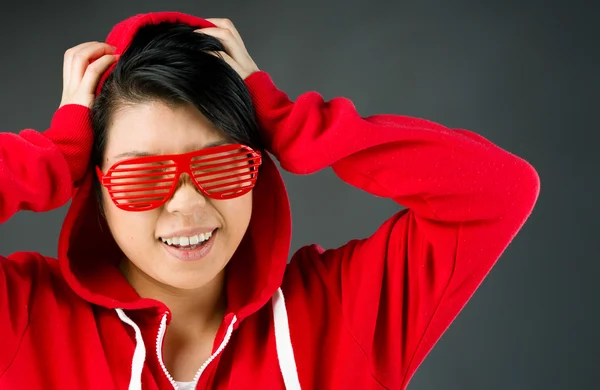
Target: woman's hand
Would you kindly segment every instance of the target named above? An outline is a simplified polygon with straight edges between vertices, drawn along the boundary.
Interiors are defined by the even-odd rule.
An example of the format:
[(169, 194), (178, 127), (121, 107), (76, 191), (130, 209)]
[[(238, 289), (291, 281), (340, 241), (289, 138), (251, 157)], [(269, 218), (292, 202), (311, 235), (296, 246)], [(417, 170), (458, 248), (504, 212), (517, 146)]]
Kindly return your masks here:
[(104, 72), (118, 57), (114, 54), (115, 48), (105, 43), (97, 42), (86, 42), (73, 47), (67, 50), (64, 55), (63, 72), (63, 89), (61, 102), (59, 107), (69, 104), (78, 104), (91, 108), (95, 97), (95, 90), (99, 80)]
[(244, 80), (253, 73), (259, 71), (258, 67), (250, 56), (239, 33), (233, 24), (229, 19), (216, 18), (206, 19), (217, 27), (212, 27), (195, 30), (195, 32), (206, 34), (215, 37), (221, 41), (225, 48), (226, 52), (220, 52), (219, 54)]
[[(55, 144), (64, 156), (69, 166), (73, 182), (77, 183), (85, 176), (92, 147), (93, 137), (89, 111), (93, 104), (97, 85), (101, 76), (118, 57), (114, 54), (115, 48), (105, 43), (95, 42), (86, 42), (69, 49), (64, 53), (63, 74), (63, 86), (62, 97), (59, 108), (53, 117), (50, 128), (44, 132), (45, 136)], [(69, 108), (60, 110), (64, 105), (74, 105)]]

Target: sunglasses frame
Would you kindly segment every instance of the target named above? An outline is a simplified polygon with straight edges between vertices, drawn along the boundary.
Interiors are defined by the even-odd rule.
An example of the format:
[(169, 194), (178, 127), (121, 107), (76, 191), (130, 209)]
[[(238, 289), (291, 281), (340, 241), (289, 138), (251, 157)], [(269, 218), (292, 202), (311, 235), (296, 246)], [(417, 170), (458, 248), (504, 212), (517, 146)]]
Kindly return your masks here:
[[(136, 157), (120, 161), (112, 165), (104, 175), (99, 166), (96, 166), (96, 173), (100, 184), (108, 190), (111, 199), (118, 208), (127, 211), (140, 212), (155, 209), (165, 204), (172, 196), (176, 190), (182, 174), (186, 173), (199, 191), (210, 199), (223, 200), (237, 198), (249, 192), (255, 187), (258, 177), (259, 169), (262, 163), (262, 153), (246, 145), (238, 144), (227, 144), (180, 154), (174, 154)], [(119, 190), (112, 190), (111, 187), (122, 187), (123, 184), (110, 183), (114, 180), (124, 180), (123, 176), (112, 176), (118, 172), (127, 172), (126, 178), (146, 177), (147, 173), (139, 176), (131, 174), (136, 171), (142, 171), (142, 168), (134, 168), (119, 170), (119, 166), (162, 162), (168, 161), (173, 162), (166, 167), (176, 169), (168, 174), (174, 176), (169, 185), (168, 193), (161, 195), (161, 200), (141, 202), (141, 206), (134, 203), (121, 203), (117, 201), (125, 199), (115, 199), (114, 193), (122, 193), (127, 191)], [(205, 173), (200, 175), (195, 175), (191, 172), (201, 170), (192, 168), (194, 158), (215, 155), (222, 153), (237, 151), (242, 155), (250, 155), (240, 160), (240, 162), (246, 161), (251, 162), (250, 167), (254, 172), (249, 174), (251, 178), (243, 181), (252, 183), (231, 194), (232, 190), (210, 193), (207, 189), (209, 183), (200, 184), (197, 176), (215, 176), (214, 172)], [(231, 161), (212, 165), (210, 169), (232, 165)], [(223, 159), (225, 156), (220, 156), (199, 161), (203, 163), (210, 161)], [(235, 167), (226, 170), (235, 171), (241, 168)], [(234, 178), (236, 176), (229, 176), (224, 179)], [(142, 182), (135, 185), (147, 184)]]

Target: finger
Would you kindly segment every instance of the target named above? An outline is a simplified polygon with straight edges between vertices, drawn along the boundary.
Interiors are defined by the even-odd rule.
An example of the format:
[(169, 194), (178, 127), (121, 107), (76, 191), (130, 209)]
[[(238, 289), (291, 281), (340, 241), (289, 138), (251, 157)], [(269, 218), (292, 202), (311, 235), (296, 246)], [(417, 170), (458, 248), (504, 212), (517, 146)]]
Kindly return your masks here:
[(234, 60), (230, 55), (225, 52), (219, 52), (218, 55), (221, 58), (235, 70), (240, 74), (241, 68), (237, 61)]
[(108, 54), (101, 57), (88, 66), (82, 79), (81, 88), (85, 91), (91, 94), (94, 94), (99, 80), (103, 73), (117, 60), (118, 56), (109, 54)]
[(235, 59), (239, 58), (243, 58), (246, 53), (246, 49), (237, 39), (230, 30), (222, 28), (205, 28), (197, 31), (214, 37), (218, 39), (223, 45), (226, 51), (229, 55)]
[(88, 68), (91, 63), (105, 55), (114, 53), (115, 48), (105, 43), (97, 42), (91, 45), (83, 46), (73, 53), (73, 56), (71, 64), (71, 73), (72, 81), (78, 81), (82, 79)]
[(243, 41), (239, 32), (230, 19), (224, 18), (208, 18), (206, 20), (221, 28), (229, 29), (237, 39), (241, 42), (243, 42)]
[(65, 51), (63, 61), (63, 87), (71, 84), (72, 68), (72, 64), (74, 53), (83, 48), (87, 46), (93, 45), (98, 42), (86, 42), (70, 48)]
[(215, 56), (220, 58), (226, 62), (233, 70), (241, 76), (243, 74), (243, 70), (242, 68), (237, 61), (233, 59), (230, 55), (225, 52), (221, 51), (217, 52), (207, 52), (207, 53)]

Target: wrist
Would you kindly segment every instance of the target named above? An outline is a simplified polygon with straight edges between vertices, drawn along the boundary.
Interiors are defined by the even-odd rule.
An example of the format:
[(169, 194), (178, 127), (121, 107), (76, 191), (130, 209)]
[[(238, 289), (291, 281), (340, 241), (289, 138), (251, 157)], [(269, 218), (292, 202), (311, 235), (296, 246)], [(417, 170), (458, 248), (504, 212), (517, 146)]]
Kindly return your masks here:
[(273, 106), (274, 101), (272, 99), (276, 92), (279, 92), (269, 74), (264, 71), (255, 71), (248, 76), (244, 81), (248, 89), (257, 115), (261, 117), (268, 113), (269, 109)]
[(264, 140), (273, 153), (273, 139), (282, 122), (286, 119), (293, 105), (293, 104), (285, 93), (279, 90), (274, 83), (269, 74), (264, 71), (256, 71), (245, 79), (245, 83), (249, 91), (260, 128)]
[(68, 104), (61, 107), (55, 112), (51, 121), (50, 128), (42, 134), (50, 140), (58, 147), (68, 163), (74, 182), (79, 181), (84, 175), (87, 168), (92, 147), (93, 139), (93, 134), (91, 122), (90, 109), (82, 105), (74, 104)]

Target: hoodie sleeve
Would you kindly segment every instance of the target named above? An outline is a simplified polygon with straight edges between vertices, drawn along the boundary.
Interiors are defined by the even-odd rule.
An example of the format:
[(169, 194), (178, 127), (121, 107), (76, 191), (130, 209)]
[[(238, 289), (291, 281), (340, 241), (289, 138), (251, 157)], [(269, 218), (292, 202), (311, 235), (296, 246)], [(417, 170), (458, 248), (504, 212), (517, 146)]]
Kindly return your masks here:
[[(67, 105), (57, 110), (52, 120), (50, 128), (43, 133), (28, 129), (17, 134), (0, 132), (0, 223), (4, 222), (19, 210), (27, 210), (39, 212), (52, 210), (65, 204), (70, 198), (73, 190), (72, 177), (76, 174), (81, 175), (87, 165), (86, 142), (91, 146), (89, 115), (89, 108), (77, 105)], [(19, 252), (6, 258), (0, 257), (0, 377), (12, 359), (28, 322), (30, 302), (36, 283), (47, 270), (44, 257), (36, 253)]]
[(64, 106), (57, 110), (52, 119), (50, 128), (42, 133), (29, 129), (23, 130), (19, 134), (9, 133), (0, 133), (0, 204), (0, 223), (6, 222), (16, 211), (25, 210), (39, 212), (48, 211), (64, 205), (71, 197), (73, 189), (73, 178), (81, 178), (86, 170), (92, 143), (92, 135), (88, 107), (73, 104)]
[(376, 115), (362, 118), (348, 99), (338, 98), (325, 102), (317, 92), (305, 93), (292, 103), (284, 92), (279, 91), (265, 72), (256, 72), (246, 79), (268, 149), (278, 158), (283, 169), (298, 174), (309, 174), (330, 166), (343, 181), (374, 195), (392, 199), (406, 208), (390, 218), (370, 238), (352, 241), (340, 248), (321, 252), (312, 266), (341, 304), (345, 322), (368, 359), (373, 377), (390, 388), (404, 388), (427, 354), (469, 299), (531, 213), (539, 192), (539, 177), (532, 166), (473, 132), (445, 127), (427, 120), (397, 115)]

